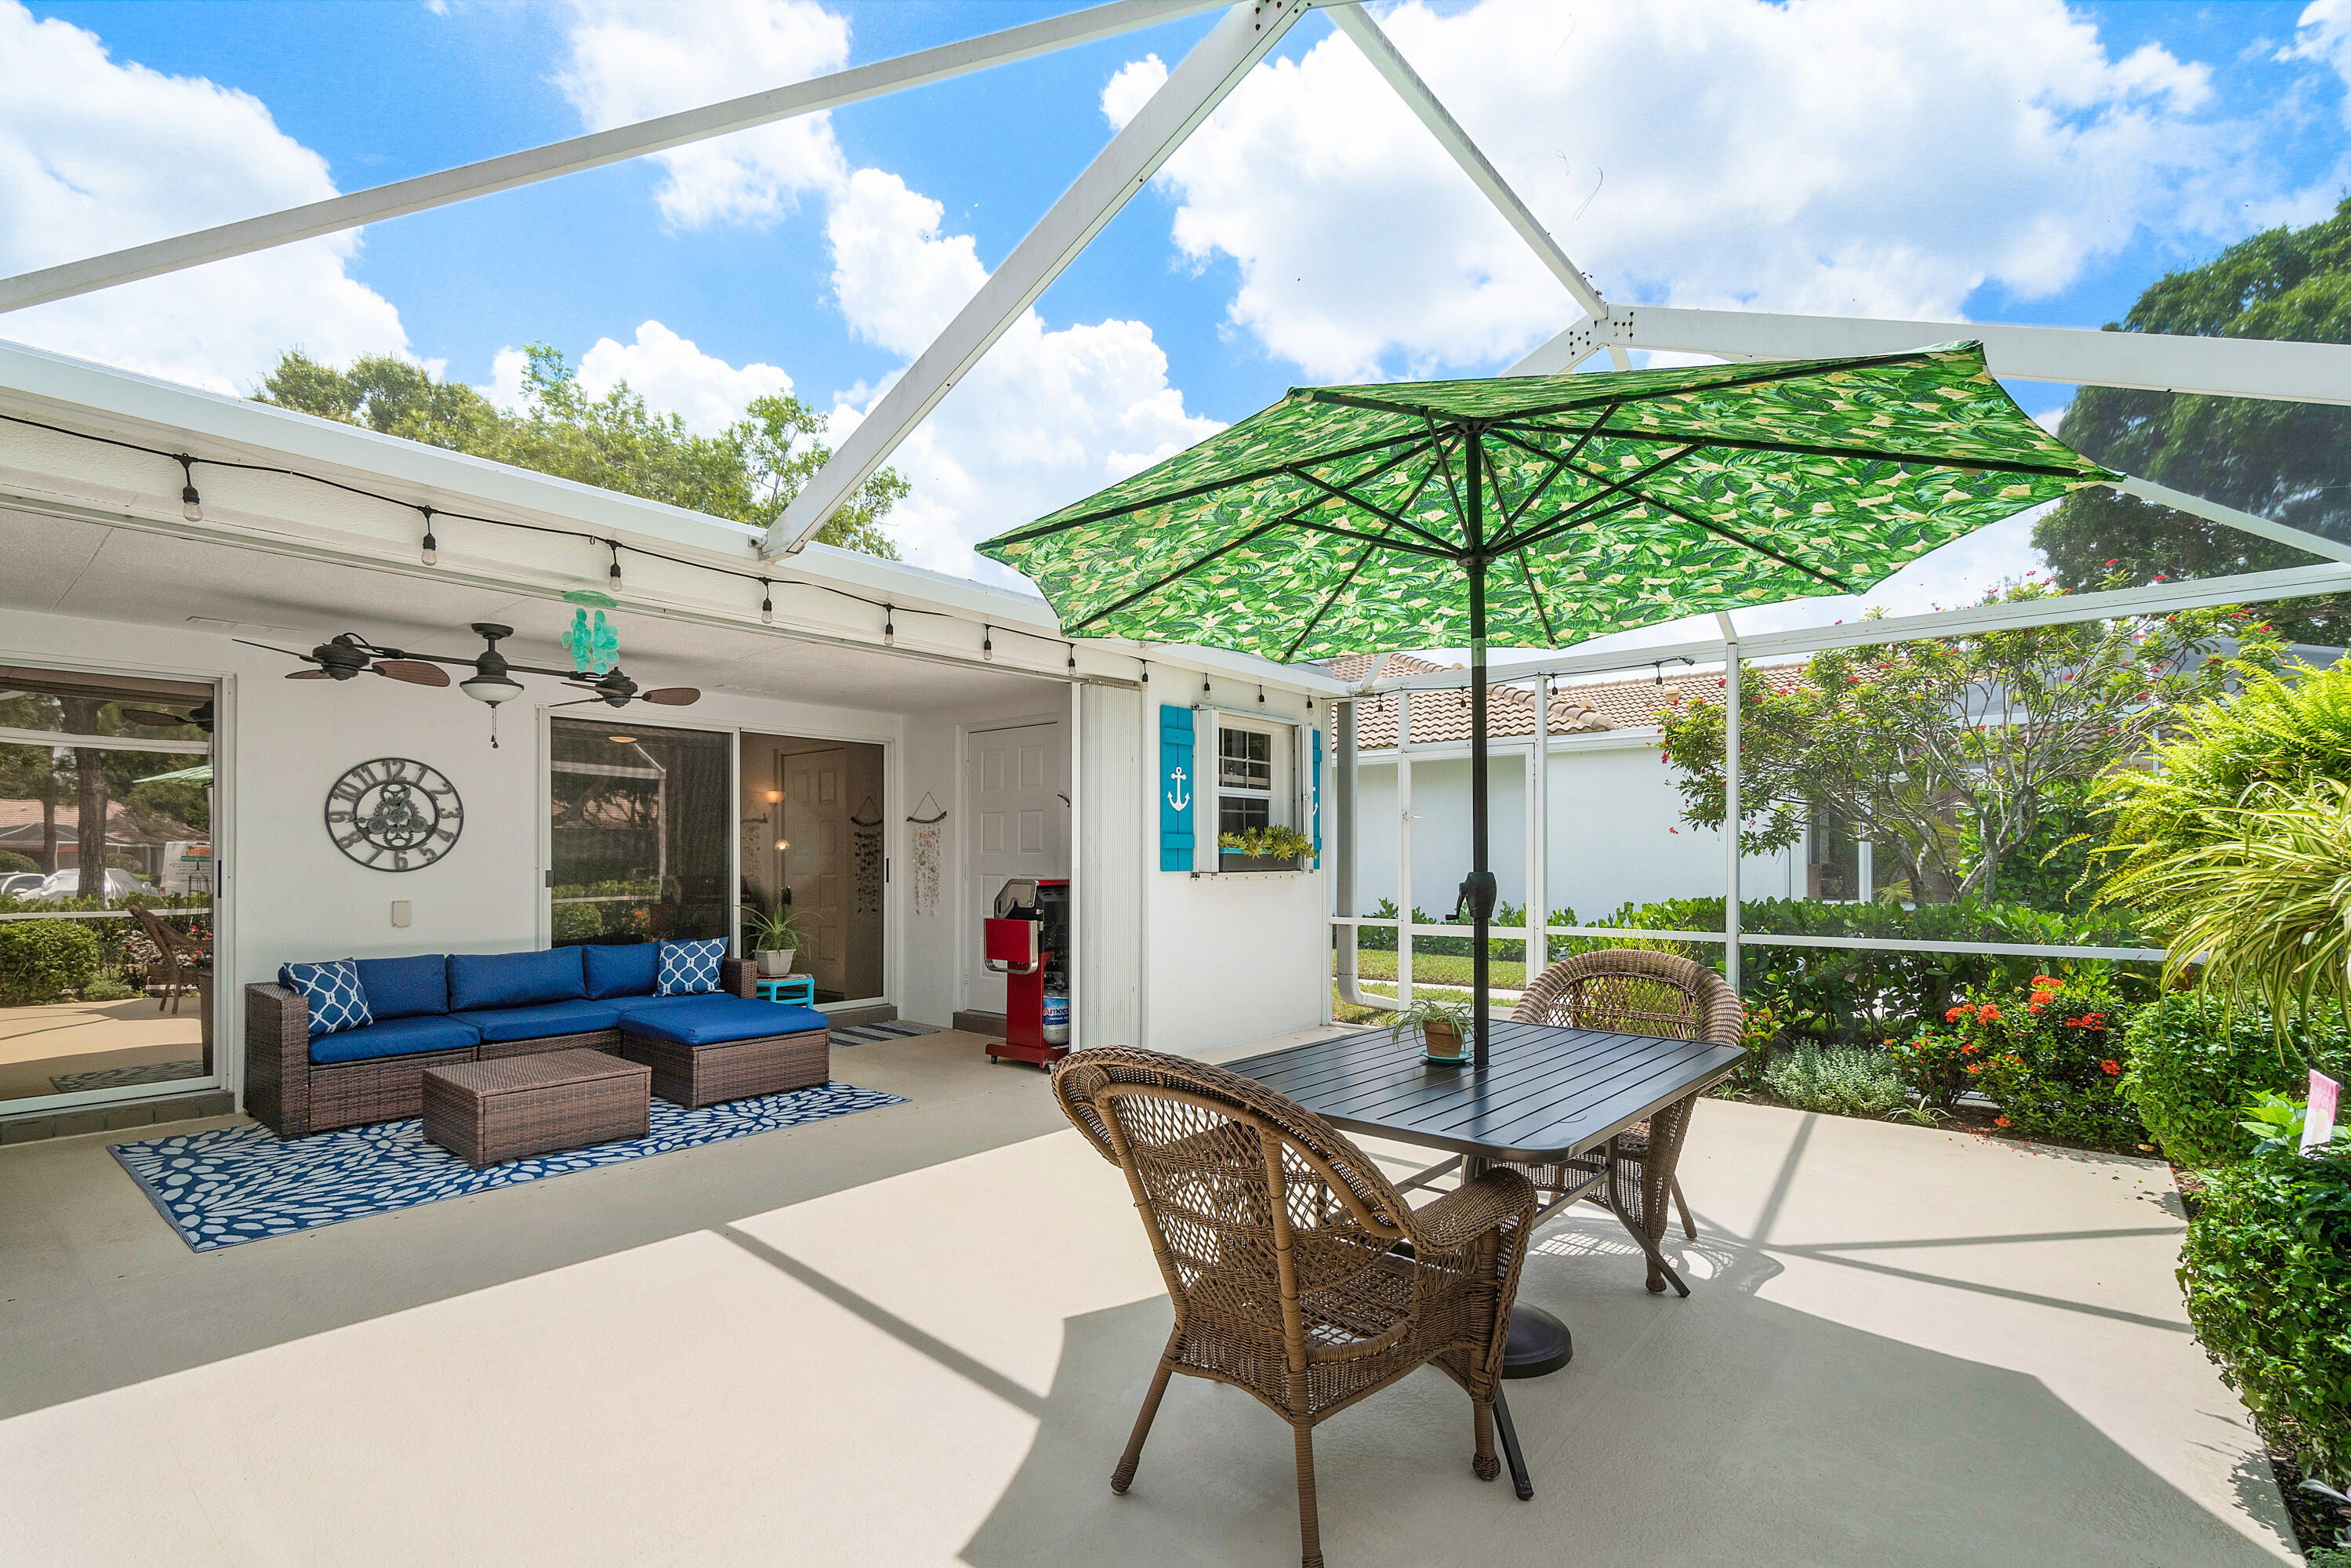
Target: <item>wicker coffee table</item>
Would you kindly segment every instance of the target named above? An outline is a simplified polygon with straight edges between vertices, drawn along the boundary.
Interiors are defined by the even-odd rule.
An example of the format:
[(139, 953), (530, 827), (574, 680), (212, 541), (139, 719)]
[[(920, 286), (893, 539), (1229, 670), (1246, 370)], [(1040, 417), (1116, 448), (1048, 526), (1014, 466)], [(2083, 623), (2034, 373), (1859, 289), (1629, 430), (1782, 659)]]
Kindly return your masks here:
[(423, 1125), (425, 1137), (478, 1168), (533, 1155), (641, 1136), (649, 1131), (650, 1068), (594, 1050), (574, 1050), (450, 1065), (427, 1071), (423, 1076)]

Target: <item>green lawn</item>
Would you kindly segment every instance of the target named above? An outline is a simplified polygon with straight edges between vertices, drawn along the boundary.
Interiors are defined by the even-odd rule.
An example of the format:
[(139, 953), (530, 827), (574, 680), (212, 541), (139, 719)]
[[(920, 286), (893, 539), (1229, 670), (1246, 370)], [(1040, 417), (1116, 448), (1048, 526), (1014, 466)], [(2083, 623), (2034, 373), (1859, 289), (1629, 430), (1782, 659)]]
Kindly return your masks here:
[[(1467, 987), (1472, 983), (1470, 956), (1416, 953), (1412, 960), (1416, 986), (1425, 983)], [(1396, 954), (1392, 951), (1358, 949), (1357, 972), (1361, 978), (1393, 981), (1396, 978)], [(1489, 961), (1489, 984), (1496, 989), (1520, 990), (1523, 986), (1526, 969), (1522, 962)]]

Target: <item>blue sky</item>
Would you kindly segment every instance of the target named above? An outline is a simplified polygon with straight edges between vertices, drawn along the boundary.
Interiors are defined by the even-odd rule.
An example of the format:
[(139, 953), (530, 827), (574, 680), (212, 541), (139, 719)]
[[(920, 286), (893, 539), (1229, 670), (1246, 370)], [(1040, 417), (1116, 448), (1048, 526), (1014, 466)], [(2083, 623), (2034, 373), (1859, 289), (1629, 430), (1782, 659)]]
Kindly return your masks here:
[[(1687, 0), (1641, 6), (1489, 0), (1380, 10), (1393, 36), (1609, 296), (1637, 300), (2095, 326), (2119, 316), (2146, 284), (2260, 227), (2323, 216), (2350, 179), (2351, 3), (2066, 5), (2049, 0), (1886, 7)], [(846, 426), (1108, 138), (1106, 106), (1130, 105), (1212, 25), (1202, 16), (837, 112), (790, 145), (714, 147), (699, 165), (644, 160), (371, 227), (358, 238), (11, 317), (0, 334), (225, 389), (249, 390), (278, 348), (300, 342), (330, 360), (391, 348), (495, 387), (500, 353), (541, 340), (708, 419), (780, 378)], [(1309, 381), (1494, 372), (1576, 314), (1320, 17), (1311, 17), (1041, 300), (1035, 327), (945, 404), (900, 462), (918, 487), (903, 521), (914, 559), (969, 570), (968, 542), (1084, 493)], [(548, 141), (1073, 8), (1051, 4), (733, 0), (697, 4), (0, 3), (0, 270), (15, 271)], [(2030, 565), (2011, 536), (1967, 570)], [(2037, 414), (2063, 406), (2064, 388), (2017, 388)]]

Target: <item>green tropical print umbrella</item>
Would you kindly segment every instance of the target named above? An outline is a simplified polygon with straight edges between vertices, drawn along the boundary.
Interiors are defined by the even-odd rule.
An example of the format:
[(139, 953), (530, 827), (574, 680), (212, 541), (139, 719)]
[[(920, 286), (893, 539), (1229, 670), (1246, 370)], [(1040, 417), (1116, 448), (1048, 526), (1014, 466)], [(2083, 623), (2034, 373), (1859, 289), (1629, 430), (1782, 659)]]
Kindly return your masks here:
[(1211, 645), (1282, 660), (1473, 643), (1472, 596), (1481, 598), (1486, 644), (1553, 648), (1683, 615), (1868, 590), (1907, 562), (1970, 530), (2114, 475), (2067, 448), (2027, 417), (1987, 371), (1980, 344), (1957, 343), (1872, 358), (1293, 390), (1280, 402), (1132, 478), (977, 548), (1038, 583), (1070, 633)]
[(1096, 496), (977, 547), (1038, 583), (1069, 633), (1207, 645), (1290, 660), (1465, 643), (1470, 648), (1472, 871), (1461, 892), (1471, 916), (1475, 1070), (1488, 1062), (1489, 921), (1498, 890), (1489, 868), (1485, 664), (1489, 644), (1553, 648), (1686, 615), (1870, 589), (1908, 561), (1973, 529), (2115, 475), (2078, 455), (2032, 422), (1988, 373), (1980, 343), (1966, 342), (1871, 358), (1294, 390), (1279, 403)]

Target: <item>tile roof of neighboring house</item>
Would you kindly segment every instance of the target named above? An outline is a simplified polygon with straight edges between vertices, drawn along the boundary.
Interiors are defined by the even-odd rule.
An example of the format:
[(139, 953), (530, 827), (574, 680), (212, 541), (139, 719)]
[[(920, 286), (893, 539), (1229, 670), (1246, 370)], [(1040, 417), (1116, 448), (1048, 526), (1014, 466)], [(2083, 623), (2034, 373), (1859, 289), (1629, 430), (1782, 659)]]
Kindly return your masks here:
[[(1554, 687), (1547, 728), (1552, 735), (1655, 727), (1656, 712), (1678, 695), (1699, 697), (1720, 690), (1722, 675), (1694, 670), (1659, 684), (1656, 676)], [(1415, 744), (1468, 743), (1470, 735), (1468, 693), (1459, 690), (1412, 694), (1412, 737)], [(1533, 734), (1536, 700), (1531, 691), (1499, 684), (1489, 689), (1489, 736), (1499, 737)], [(1360, 751), (1391, 748), (1396, 744), (1396, 706), (1392, 695), (1367, 699), (1358, 705), (1357, 744)], [(1406, 655), (1390, 654), (1381, 668), (1381, 676), (1438, 674), (1462, 667), (1441, 665)], [(1349, 682), (1363, 681), (1373, 662), (1371, 655), (1347, 655), (1324, 662), (1335, 677)], [(1798, 663), (1755, 668), (1778, 690), (1793, 686), (1803, 667)]]

